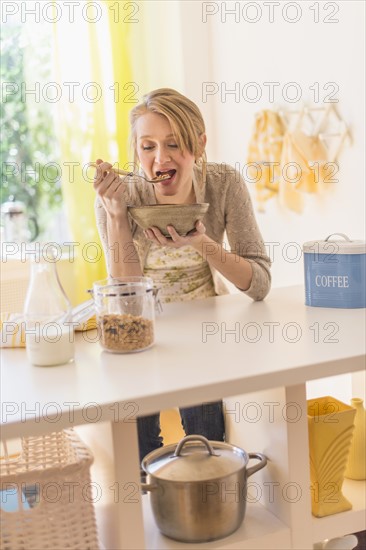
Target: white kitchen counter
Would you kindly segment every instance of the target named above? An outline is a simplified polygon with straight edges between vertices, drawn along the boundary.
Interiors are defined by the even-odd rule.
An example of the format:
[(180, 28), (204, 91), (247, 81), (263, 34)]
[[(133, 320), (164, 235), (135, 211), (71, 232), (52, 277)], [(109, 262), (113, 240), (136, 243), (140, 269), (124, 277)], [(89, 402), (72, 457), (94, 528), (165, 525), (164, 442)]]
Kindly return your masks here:
[[(28, 364), (24, 349), (2, 350), (1, 380), (2, 384), (2, 419), (1, 434), (3, 438), (37, 434), (58, 430), (71, 425), (85, 424), (108, 420), (112, 421), (117, 483), (124, 487), (127, 482), (138, 482), (139, 474), (137, 455), (136, 416), (176, 406), (186, 406), (234, 395), (286, 387), (286, 402), (295, 401), (306, 411), (305, 381), (358, 371), (364, 368), (365, 346), (365, 310), (311, 308), (304, 305), (304, 290), (301, 286), (273, 289), (265, 301), (254, 303), (244, 295), (236, 294), (183, 303), (164, 305), (164, 311), (156, 320), (156, 346), (144, 352), (125, 355), (111, 354), (102, 350), (97, 342), (89, 342), (98, 335), (94, 332), (77, 335), (75, 363), (52, 368), (36, 367)], [(273, 548), (282, 547), (301, 548), (307, 536), (311, 537), (313, 519), (310, 513), (308, 496), (296, 512), (281, 514), (281, 528), (274, 527), (279, 537), (267, 532), (262, 536), (256, 532), (245, 544), (246, 535), (234, 534), (232, 545), (229, 540), (206, 545), (217, 548), (235, 548), (236, 535), (238, 547), (258, 548), (272, 540)], [(145, 542), (141, 507), (137, 503), (131, 504), (128, 499), (118, 499), (118, 513), (119, 548), (162, 548), (164, 537), (149, 535)], [(307, 436), (300, 447), (294, 443), (298, 433), (307, 434), (306, 414), (295, 427), (287, 423), (289, 460), (305, 487), (309, 473), (301, 474), (301, 468), (308, 470)], [(151, 520), (147, 519), (146, 533), (151, 533)], [(354, 531), (360, 530), (358, 520), (354, 525)]]

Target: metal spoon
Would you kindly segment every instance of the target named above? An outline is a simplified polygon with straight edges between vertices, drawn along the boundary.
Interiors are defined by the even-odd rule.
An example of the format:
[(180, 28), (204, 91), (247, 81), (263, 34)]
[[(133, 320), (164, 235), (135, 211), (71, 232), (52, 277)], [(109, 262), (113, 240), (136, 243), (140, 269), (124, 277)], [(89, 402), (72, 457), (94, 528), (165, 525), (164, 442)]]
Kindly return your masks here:
[[(150, 183), (154, 183), (158, 182), (163, 181), (170, 178), (171, 177), (169, 174), (165, 174), (160, 176), (158, 176), (152, 179), (149, 179), (142, 175), (116, 168), (111, 168), (110, 170), (120, 175), (132, 177), (133, 176), (141, 178), (145, 180)], [(92, 163), (88, 163), (88, 166), (96, 168), (100, 166), (95, 163), (91, 162)]]

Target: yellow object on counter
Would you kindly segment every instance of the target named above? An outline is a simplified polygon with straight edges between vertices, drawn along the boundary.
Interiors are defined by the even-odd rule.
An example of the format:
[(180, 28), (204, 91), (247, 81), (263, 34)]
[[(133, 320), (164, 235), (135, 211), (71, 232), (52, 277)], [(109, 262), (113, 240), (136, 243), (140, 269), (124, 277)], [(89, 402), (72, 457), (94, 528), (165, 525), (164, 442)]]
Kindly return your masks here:
[(77, 332), (82, 332), (95, 329), (97, 328), (97, 322), (96, 317), (94, 314), (91, 318), (84, 322), (79, 325), (75, 330)]
[(25, 347), (25, 324), (23, 315), (18, 313), (1, 313), (0, 324), (0, 348), (18, 348)]
[[(1, 313), (0, 322), (0, 348), (25, 348), (25, 322), (23, 314), (17, 313)], [(94, 315), (86, 321), (78, 325), (75, 329), (75, 331), (80, 332), (96, 329), (97, 327), (96, 316)]]

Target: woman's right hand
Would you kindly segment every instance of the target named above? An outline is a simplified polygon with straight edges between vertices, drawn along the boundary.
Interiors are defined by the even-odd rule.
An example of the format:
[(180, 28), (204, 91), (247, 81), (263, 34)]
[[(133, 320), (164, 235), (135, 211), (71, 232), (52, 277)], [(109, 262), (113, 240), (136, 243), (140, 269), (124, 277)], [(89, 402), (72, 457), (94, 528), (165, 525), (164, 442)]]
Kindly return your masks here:
[(112, 164), (105, 162), (101, 159), (97, 159), (96, 164), (98, 165), (94, 179), (94, 183), (93, 185), (107, 213), (112, 218), (116, 218), (127, 217), (127, 207), (124, 196), (125, 184), (122, 178), (112, 170)]

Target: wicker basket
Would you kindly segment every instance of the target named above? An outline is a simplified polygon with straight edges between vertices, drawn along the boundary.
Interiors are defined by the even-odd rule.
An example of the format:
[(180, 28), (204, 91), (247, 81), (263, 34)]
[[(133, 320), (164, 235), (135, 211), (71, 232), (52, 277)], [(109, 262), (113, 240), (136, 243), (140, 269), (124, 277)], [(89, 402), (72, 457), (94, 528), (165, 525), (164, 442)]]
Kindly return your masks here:
[[(2, 550), (33, 550), (66, 549), (97, 550), (99, 547), (91, 487), (90, 468), (94, 457), (71, 428), (60, 432), (56, 432), (43, 436), (22, 438), (22, 451), (13, 457), (6, 454), (0, 459), (1, 499), (1, 508), (0, 525)], [(12, 495), (12, 512), (6, 509), (6, 499), (10, 499)]]

